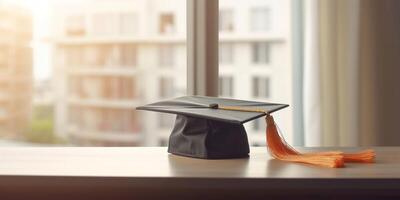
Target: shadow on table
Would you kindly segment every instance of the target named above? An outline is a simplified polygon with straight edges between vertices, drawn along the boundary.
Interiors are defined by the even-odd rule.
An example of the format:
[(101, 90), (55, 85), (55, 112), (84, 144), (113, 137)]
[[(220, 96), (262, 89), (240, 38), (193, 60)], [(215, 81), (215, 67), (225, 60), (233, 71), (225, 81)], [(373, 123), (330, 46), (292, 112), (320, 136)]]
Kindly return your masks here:
[(249, 158), (231, 159), (211, 159), (213, 160), (205, 159), (192, 158), (168, 154), (168, 162), (171, 174), (176, 177), (245, 177), (248, 173)]

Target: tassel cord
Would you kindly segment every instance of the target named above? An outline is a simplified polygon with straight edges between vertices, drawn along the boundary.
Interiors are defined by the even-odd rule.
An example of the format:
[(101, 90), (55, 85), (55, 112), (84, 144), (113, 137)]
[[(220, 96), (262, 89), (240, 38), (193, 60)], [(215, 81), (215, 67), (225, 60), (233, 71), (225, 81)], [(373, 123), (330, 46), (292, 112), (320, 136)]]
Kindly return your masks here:
[(372, 150), (367, 150), (355, 153), (346, 153), (339, 151), (333, 151), (310, 153), (301, 153), (296, 150), (288, 144), (283, 138), (278, 129), (272, 116), (267, 113), (266, 120), (267, 125), (266, 132), (267, 147), (271, 155), (275, 158), (279, 160), (304, 163), (326, 167), (330, 167), (335, 168), (344, 167), (345, 162), (372, 163), (374, 162), (375, 156), (375, 152)]

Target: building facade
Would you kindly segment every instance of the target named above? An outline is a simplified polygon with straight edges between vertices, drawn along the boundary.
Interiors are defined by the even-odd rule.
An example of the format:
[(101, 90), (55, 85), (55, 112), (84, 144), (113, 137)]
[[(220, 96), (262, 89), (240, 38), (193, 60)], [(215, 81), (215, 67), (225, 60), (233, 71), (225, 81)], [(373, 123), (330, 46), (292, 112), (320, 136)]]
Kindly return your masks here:
[[(220, 40), (219, 47), (219, 94), (220, 96), (240, 99), (291, 104), (293, 99), (292, 93), (292, 66), (291, 29), (291, 5), (289, 0), (278, 1), (272, 0), (250, 0), (246, 1), (230, 0), (219, 0), (219, 28), (220, 32), (219, 39)], [(261, 118), (245, 125), (246, 129), (249, 134), (249, 140), (252, 145), (265, 145), (265, 118)], [(290, 143), (292, 140), (293, 126), (292, 111), (290, 107), (275, 114), (276, 122), (281, 126), (285, 139)]]
[(30, 45), (32, 40), (32, 18), (30, 12), (22, 8), (8, 4), (0, 4), (0, 133), (2, 138), (13, 139), (19, 139), (27, 128), (30, 120), (32, 93), (33, 78), (32, 69), (33, 64), (32, 59), (32, 49)]
[[(99, 1), (79, 1), (53, 5), (52, 23), (53, 81), (56, 124), (56, 133), (78, 145), (166, 145), (174, 120), (174, 116), (148, 112), (138, 112), (133, 109), (137, 106), (173, 97), (184, 95), (186, 90), (186, 0), (167, 1), (163, 0), (103, 0)], [(220, 96), (254, 100), (287, 102), (291, 97), (291, 78), (289, 1), (270, 1), (252, 0), (244, 2), (224, 0), (220, 0)], [(258, 121), (247, 126), (251, 143), (257, 145), (262, 145), (265, 140), (264, 135), (260, 133), (265, 131), (264, 123)], [(278, 120), (284, 121), (291, 132), (291, 113), (278, 116)], [(282, 13), (287, 14), (287, 18), (280, 19)], [(280, 23), (287, 20), (287, 24)]]

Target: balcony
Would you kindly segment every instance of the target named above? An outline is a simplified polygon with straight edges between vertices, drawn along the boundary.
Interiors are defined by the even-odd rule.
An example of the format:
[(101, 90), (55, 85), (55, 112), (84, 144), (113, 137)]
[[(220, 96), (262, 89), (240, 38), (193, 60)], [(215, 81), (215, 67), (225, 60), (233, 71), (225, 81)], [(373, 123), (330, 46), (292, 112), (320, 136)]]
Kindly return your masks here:
[(220, 33), (219, 36), (219, 42), (285, 42), (285, 38), (281, 35), (283, 34), (275, 33), (268, 33), (264, 32), (256, 33), (237, 33), (234, 32), (230, 33)]
[(133, 108), (142, 105), (141, 101), (134, 99), (119, 100), (115, 99), (84, 99), (77, 97), (72, 97), (68, 99), (68, 103), (74, 105), (84, 106), (91, 107), (99, 107), (114, 108), (133, 109)]
[(126, 76), (130, 77), (137, 74), (139, 70), (135, 67), (133, 66), (127, 67), (129, 66), (121, 66), (105, 67), (83, 66), (85, 67), (73, 68), (68, 68), (68, 73), (72, 75), (91, 75), (108, 76), (112, 75), (119, 76)]
[(153, 44), (184, 44), (186, 41), (186, 35), (177, 35), (171, 36), (173, 35), (161, 36), (121, 36), (117, 35), (115, 36), (94, 36), (72, 37), (64, 37), (48, 38), (47, 40), (54, 43), (65, 45), (72, 45), (77, 44), (75, 45), (92, 44), (107, 44), (112, 43), (110, 44), (124, 43), (122, 44), (130, 43)]
[(138, 143), (142, 141), (142, 135), (144, 134), (129, 132), (108, 131), (86, 130), (79, 129), (73, 126), (70, 126), (68, 130), (69, 135), (72, 136), (83, 139), (92, 140), (103, 141), (112, 142), (133, 143)]

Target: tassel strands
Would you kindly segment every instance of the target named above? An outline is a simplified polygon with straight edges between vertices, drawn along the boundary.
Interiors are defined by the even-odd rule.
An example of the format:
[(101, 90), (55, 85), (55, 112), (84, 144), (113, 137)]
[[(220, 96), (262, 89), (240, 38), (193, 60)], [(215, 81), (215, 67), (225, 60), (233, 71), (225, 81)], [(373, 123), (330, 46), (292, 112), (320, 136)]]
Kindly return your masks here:
[(286, 143), (284, 139), (280, 135), (274, 120), (271, 115), (267, 114), (266, 119), (267, 126), (266, 133), (266, 138), (268, 149), (271, 155), (276, 159), (285, 161), (303, 163), (332, 168), (337, 168), (344, 167), (345, 162), (372, 163), (374, 162), (375, 156), (375, 152), (372, 150), (367, 150), (355, 153), (346, 153), (339, 151), (320, 152), (314, 153), (301, 153), (297, 151), (292, 147)]

